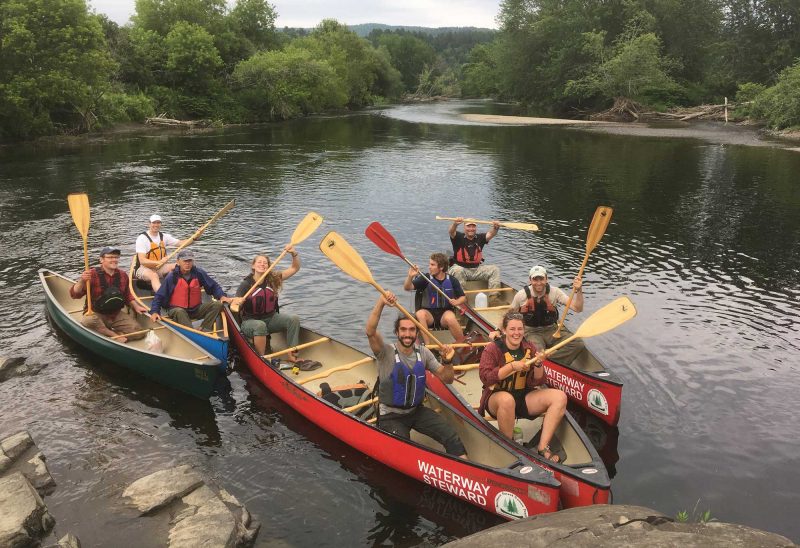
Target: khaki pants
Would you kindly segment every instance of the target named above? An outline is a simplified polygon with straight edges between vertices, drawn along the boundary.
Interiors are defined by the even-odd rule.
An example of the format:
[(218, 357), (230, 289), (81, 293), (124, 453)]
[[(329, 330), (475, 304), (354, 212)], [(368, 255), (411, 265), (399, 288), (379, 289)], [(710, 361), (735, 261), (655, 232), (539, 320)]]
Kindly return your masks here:
[(498, 266), (482, 264), (474, 268), (467, 268), (454, 264), (449, 269), (448, 273), (459, 281), (463, 285), (468, 281), (486, 281), (489, 289), (497, 289), (501, 287), (500, 276), (500, 270)]
[[(552, 338), (557, 329), (557, 324), (541, 327), (535, 327), (525, 326), (525, 339), (536, 345), (537, 349), (541, 350), (552, 347), (559, 342), (573, 335), (567, 328), (562, 328), (559, 339)], [(552, 354), (549, 358), (553, 361), (566, 365), (571, 364), (580, 353), (584, 350), (585, 346), (582, 340), (579, 338), (572, 341)]]
[(169, 308), (166, 312), (168, 317), (178, 323), (187, 327), (192, 327), (192, 320), (198, 319), (202, 318), (201, 330), (207, 332), (214, 330), (214, 324), (222, 309), (222, 304), (220, 301), (212, 300), (202, 304), (190, 313), (188, 309), (177, 307)]
[(143, 330), (141, 326), (135, 319), (127, 309), (123, 309), (114, 315), (101, 314), (95, 311), (92, 315), (85, 315), (80, 318), (80, 323), (91, 330), (98, 331), (99, 327), (104, 326), (119, 334), (125, 335), (130, 340), (136, 340), (146, 337), (146, 331), (132, 336), (127, 336), (127, 334)]
[(170, 272), (175, 269), (175, 262), (170, 264), (166, 264), (160, 268), (157, 272), (154, 270), (144, 266), (139, 266), (135, 273), (135, 277), (140, 280), (149, 281), (152, 274), (156, 274), (162, 279)]

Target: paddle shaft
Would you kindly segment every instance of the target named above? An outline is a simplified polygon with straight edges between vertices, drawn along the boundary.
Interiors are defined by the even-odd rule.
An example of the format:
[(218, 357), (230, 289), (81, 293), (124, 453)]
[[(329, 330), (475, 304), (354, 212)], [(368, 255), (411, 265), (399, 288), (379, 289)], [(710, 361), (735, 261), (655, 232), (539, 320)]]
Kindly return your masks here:
[[(538, 231), (539, 227), (533, 223), (507, 222), (499, 221), (498, 224), (502, 227), (512, 229), (534, 231)], [(462, 222), (469, 223), (493, 225), (495, 221), (484, 220), (480, 220), (469, 218), (462, 218)], [(436, 220), (458, 221), (458, 218), (457, 218), (436, 216)]]
[[(88, 195), (84, 193), (70, 193), (67, 197), (68, 204), (73, 221), (81, 236), (83, 244), (84, 262), (85, 271), (89, 271), (88, 246), (88, 233), (90, 221), (90, 212), (88, 199)], [(85, 315), (93, 315), (91, 303), (91, 287), (90, 280), (86, 281), (86, 308)]]
[[(418, 321), (414, 315), (397, 302), (395, 302), (394, 306), (399, 309), (402, 313), (416, 325), (418, 329), (424, 333), (437, 345), (441, 346), (444, 344), (436, 338), (428, 328)], [(374, 287), (386, 298), (387, 292), (378, 283), (373, 280), (369, 284)]]
[(158, 262), (156, 270), (161, 268), (165, 264), (175, 255), (184, 248), (192, 243), (201, 236), (204, 231), (212, 224), (220, 218), (236, 204), (234, 199), (222, 208), (207, 222), (195, 232), (192, 236), (185, 240), (183, 244), (179, 245), (173, 252)]
[[(601, 239), (610, 221), (613, 209), (606, 206), (598, 206), (594, 214), (587, 233), (586, 249), (583, 261), (576, 277), (581, 278), (590, 255)], [(573, 287), (556, 331), (553, 335), (553, 338), (560, 338), (565, 319), (570, 309), (576, 291)]]
[[(248, 298), (259, 285), (265, 280), (268, 275), (274, 268), (277, 263), (286, 255), (287, 251), (285, 248), (278, 257), (270, 265), (267, 269), (255, 282), (245, 294), (241, 297), (243, 300)], [(234, 312), (238, 312), (240, 308), (236, 303), (231, 304), (231, 308)]]

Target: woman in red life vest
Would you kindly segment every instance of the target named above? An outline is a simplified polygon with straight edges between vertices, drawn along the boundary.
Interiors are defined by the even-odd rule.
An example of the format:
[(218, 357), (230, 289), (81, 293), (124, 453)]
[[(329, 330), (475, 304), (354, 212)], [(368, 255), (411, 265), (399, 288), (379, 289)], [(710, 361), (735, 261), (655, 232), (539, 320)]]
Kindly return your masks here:
[[(485, 348), (480, 360), (479, 373), (484, 388), (478, 413), (482, 415), (486, 411), (497, 419), (498, 428), (504, 436), (512, 439), (515, 420), (519, 417), (533, 419), (540, 415), (545, 414), (537, 449), (539, 454), (558, 463), (559, 457), (551, 452), (549, 444), (557, 427), (565, 414), (567, 397), (563, 391), (547, 387), (542, 362), (546, 356), (533, 344), (524, 339), (525, 329), (522, 313), (508, 312), (502, 319), (503, 335)], [(532, 365), (527, 364), (532, 359)]]
[[(301, 265), (298, 253), (290, 243), (284, 249), (293, 256), (291, 265), (282, 271), (272, 270), (258, 287), (245, 299), (243, 297), (259, 278), (269, 267), (272, 261), (265, 255), (257, 255), (251, 263), (251, 273), (244, 278), (237, 290), (235, 302), (239, 302), (241, 306), (240, 312), (242, 317), (241, 329), (246, 338), (251, 339), (256, 350), (261, 355), (267, 354), (267, 338), (270, 333), (285, 331), (287, 347), (295, 347), (299, 342), (300, 321), (297, 315), (286, 314), (279, 311), (278, 295), (285, 281), (299, 271)], [(296, 352), (291, 352), (287, 354), (287, 361), (296, 364), (303, 369), (310, 368), (318, 363), (310, 360), (298, 360)]]

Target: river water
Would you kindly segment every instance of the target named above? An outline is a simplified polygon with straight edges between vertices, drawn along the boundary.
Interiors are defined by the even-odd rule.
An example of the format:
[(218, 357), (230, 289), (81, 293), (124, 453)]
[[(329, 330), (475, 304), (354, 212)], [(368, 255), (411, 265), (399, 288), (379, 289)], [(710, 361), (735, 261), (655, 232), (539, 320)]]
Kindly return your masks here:
[(319, 232), (299, 246), (303, 268), (282, 293), (282, 306), (302, 316), (304, 325), (366, 350), (363, 326), (377, 293), (341, 273), (315, 247), (327, 230), (338, 230), (362, 255), (379, 283), (399, 293), (406, 269), (402, 261), (379, 250), (362, 235), (367, 224), (377, 219), (394, 234), (407, 256), (422, 263), (431, 252), (448, 249), (447, 224), (433, 217), (458, 215), (535, 222), (542, 228), (538, 233), (502, 230), (485, 250), (490, 262), (500, 265), (505, 282), (521, 286), (532, 263), (547, 266), (553, 284), (566, 286), (584, 258), (586, 229), (597, 204), (614, 206), (613, 220), (585, 270), (586, 311), (571, 318), (573, 326), (618, 295), (628, 295), (638, 307), (638, 317), (613, 332), (590, 340), (591, 349), (625, 381), (619, 430), (582, 419), (613, 473), (614, 502), (650, 506), (671, 516), (682, 510), (774, 531), (800, 541), (800, 458), (798, 448), (800, 225), (800, 154), (774, 146), (746, 146), (714, 135), (742, 134), (748, 130), (706, 131), (703, 139), (616, 134), (559, 127), (519, 127), (466, 124), (457, 111), (496, 112), (489, 104), (446, 104), (403, 107), (190, 135), (154, 133), (103, 137), (56, 147), (21, 145), (0, 150), (0, 286), (7, 315), (0, 337), (4, 356), (24, 356), (36, 374), (0, 382), (0, 436), (28, 428), (47, 458), (58, 488), (45, 500), (56, 521), (56, 537), (73, 531), (85, 545), (127, 545), (143, 526), (117, 511), (121, 489), (139, 477), (164, 466), (192, 463), (217, 480), (242, 501), (263, 525), (257, 541), (261, 546), (436, 545), (494, 525), (498, 519), (400, 475), (351, 450), (283, 405), (244, 372), (233, 372), (228, 385), (207, 402), (196, 401), (125, 372), (79, 348), (48, 323), (36, 271), (43, 266), (75, 276), (82, 267), (82, 244), (66, 205), (67, 192), (87, 191), (92, 205), (89, 245), (93, 256), (104, 244), (123, 246), (125, 263), (151, 212), (163, 215), (165, 231), (184, 238), (229, 200), (238, 205), (194, 246), (199, 262), (230, 291), (247, 272), (252, 256), (265, 250), (275, 256), (301, 218), (312, 209), (327, 219)]

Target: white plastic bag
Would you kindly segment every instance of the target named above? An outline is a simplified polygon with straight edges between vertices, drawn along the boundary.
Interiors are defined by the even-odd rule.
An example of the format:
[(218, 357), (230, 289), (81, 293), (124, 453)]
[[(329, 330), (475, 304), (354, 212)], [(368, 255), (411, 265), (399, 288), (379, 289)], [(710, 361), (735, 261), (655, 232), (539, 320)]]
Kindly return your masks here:
[(162, 342), (156, 333), (151, 328), (148, 332), (145, 338), (146, 350), (157, 353), (163, 353), (163, 346)]

